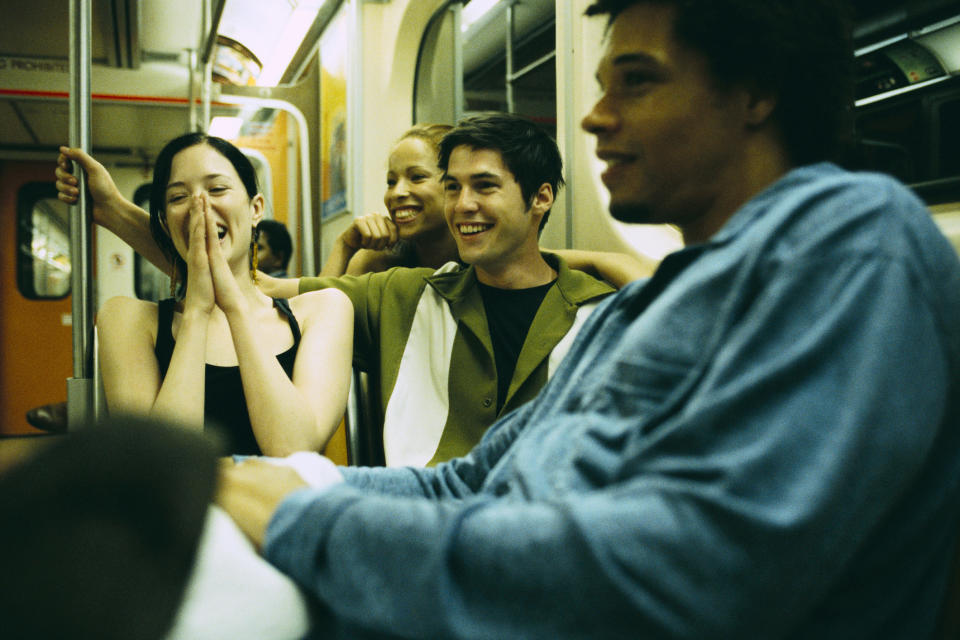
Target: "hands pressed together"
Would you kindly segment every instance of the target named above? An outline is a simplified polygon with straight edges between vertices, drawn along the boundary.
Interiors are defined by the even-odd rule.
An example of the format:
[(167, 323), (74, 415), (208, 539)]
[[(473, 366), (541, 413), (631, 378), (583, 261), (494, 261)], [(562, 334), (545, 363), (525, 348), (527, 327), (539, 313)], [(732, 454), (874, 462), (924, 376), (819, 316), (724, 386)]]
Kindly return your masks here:
[(192, 309), (208, 314), (218, 305), (225, 313), (242, 310), (242, 293), (224, 255), (219, 242), (216, 224), (210, 212), (208, 194), (202, 193), (191, 197), (189, 216), (188, 274), (187, 291), (184, 303), (185, 311)]

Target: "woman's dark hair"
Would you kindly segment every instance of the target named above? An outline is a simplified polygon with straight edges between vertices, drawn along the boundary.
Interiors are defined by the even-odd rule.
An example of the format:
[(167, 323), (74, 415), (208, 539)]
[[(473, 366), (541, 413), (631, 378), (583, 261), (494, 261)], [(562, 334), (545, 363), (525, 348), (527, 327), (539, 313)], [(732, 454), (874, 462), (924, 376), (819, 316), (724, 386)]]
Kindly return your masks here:
[(636, 4), (668, 5), (675, 8), (674, 34), (677, 40), (704, 57), (718, 89), (742, 86), (772, 93), (778, 100), (773, 116), (778, 125), (789, 157), (797, 165), (833, 158), (849, 138), (852, 120), (852, 87), (853, 57), (849, 25), (850, 9), (842, 0), (598, 0), (587, 8), (586, 15), (608, 15), (608, 27), (622, 11)]
[[(529, 208), (543, 183), (549, 183), (555, 197), (564, 183), (561, 157), (556, 143), (545, 131), (528, 119), (514, 114), (491, 112), (465, 118), (444, 137), (440, 144), (438, 165), (442, 171), (446, 172), (452, 151), (459, 146), (466, 146), (472, 149), (497, 151), (519, 185), (525, 202)], [(550, 211), (548, 210), (540, 221), (540, 230), (546, 224)]]
[[(150, 195), (150, 229), (154, 240), (174, 267), (175, 271), (176, 290), (174, 294), (179, 300), (184, 294), (187, 276), (187, 264), (178, 253), (166, 229), (166, 191), (170, 178), (173, 157), (180, 151), (199, 144), (206, 144), (228, 159), (236, 171), (250, 199), (259, 193), (255, 169), (249, 159), (235, 146), (226, 140), (198, 132), (181, 135), (168, 142), (158, 155), (155, 164)], [(252, 243), (257, 240), (253, 236)]]

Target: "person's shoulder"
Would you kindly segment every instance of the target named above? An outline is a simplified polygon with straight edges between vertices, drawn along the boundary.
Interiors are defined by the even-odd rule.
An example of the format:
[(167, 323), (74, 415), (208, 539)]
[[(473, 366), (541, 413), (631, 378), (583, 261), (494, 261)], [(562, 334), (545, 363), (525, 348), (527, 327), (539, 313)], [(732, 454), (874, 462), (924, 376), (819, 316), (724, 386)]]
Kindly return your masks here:
[(892, 213), (901, 213), (905, 211), (924, 211), (924, 204), (907, 186), (892, 176), (877, 172), (855, 171), (846, 170), (830, 163), (823, 163), (794, 170), (792, 181), (788, 180), (786, 184), (794, 194), (824, 202), (833, 207), (840, 201), (846, 205), (843, 212), (851, 214), (861, 210), (881, 210)]
[(327, 288), (319, 290), (309, 291), (288, 300), (291, 309), (296, 316), (304, 318), (337, 310), (352, 308), (351, 300), (344, 292), (336, 288)]
[(158, 303), (125, 296), (116, 296), (107, 300), (98, 310), (96, 318), (96, 324), (99, 330), (110, 331), (115, 328), (119, 328), (125, 330), (156, 326), (158, 314)]
[(125, 296), (114, 296), (106, 301), (100, 308), (98, 312), (98, 317), (105, 316), (113, 316), (117, 315), (129, 317), (144, 315), (156, 315), (158, 307), (158, 303)]
[(923, 202), (906, 186), (891, 176), (879, 173), (848, 171), (827, 162), (796, 169), (756, 199), (755, 203), (764, 213), (751, 236), (771, 237), (762, 243), (769, 252), (795, 258), (807, 253), (812, 256), (843, 253), (853, 250), (876, 252), (878, 246), (893, 246), (903, 244), (903, 234), (929, 235), (935, 227)]

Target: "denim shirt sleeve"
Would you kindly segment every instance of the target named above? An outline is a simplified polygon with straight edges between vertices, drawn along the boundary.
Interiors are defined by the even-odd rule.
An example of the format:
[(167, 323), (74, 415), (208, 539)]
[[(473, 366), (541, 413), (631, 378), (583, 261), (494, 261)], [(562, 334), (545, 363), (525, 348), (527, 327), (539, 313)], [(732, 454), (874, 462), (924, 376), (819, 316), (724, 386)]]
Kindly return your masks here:
[[(402, 496), (372, 495), (362, 472), (319, 496), (299, 491), (284, 502), (269, 525), (265, 555), (312, 592), (339, 618), (377, 633), (419, 637), (644, 637), (648, 638), (777, 637), (796, 629), (860, 553), (884, 557), (884, 541), (870, 537), (883, 520), (896, 512), (938, 450), (956, 363), (947, 363), (943, 338), (909, 268), (885, 255), (797, 262), (761, 287), (690, 391), (683, 408), (666, 417), (643, 445), (629, 438), (609, 471), (616, 478), (602, 486), (561, 492), (549, 499), (529, 499), (521, 489), (505, 498), (479, 488), (471, 464), (490, 474), (484, 455), (406, 474)], [(579, 417), (549, 395), (558, 386), (577, 383), (559, 380), (511, 419), (540, 414), (552, 429), (575, 431)], [(909, 507), (935, 512), (941, 492), (910, 494)], [(479, 448), (496, 452), (503, 423)], [(930, 560), (921, 547), (914, 561), (927, 567)], [(629, 407), (609, 420), (631, 420)], [(581, 472), (576, 481), (586, 484), (594, 478)], [(908, 525), (898, 533), (908, 540), (913, 533)]]

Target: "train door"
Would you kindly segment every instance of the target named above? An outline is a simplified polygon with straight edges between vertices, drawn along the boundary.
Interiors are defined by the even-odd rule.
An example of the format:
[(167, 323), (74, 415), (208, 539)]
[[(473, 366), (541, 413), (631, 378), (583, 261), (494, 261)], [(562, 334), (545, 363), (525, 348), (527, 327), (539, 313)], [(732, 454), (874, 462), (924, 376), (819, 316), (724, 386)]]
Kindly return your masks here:
[(25, 434), (38, 432), (26, 422), (26, 413), (31, 407), (66, 400), (66, 379), (72, 375), (72, 359), (69, 234), (67, 206), (57, 200), (51, 179), (53, 163), (30, 163), (3, 161), (0, 165), (0, 220), (7, 232), (3, 233), (0, 278), (0, 434)]

